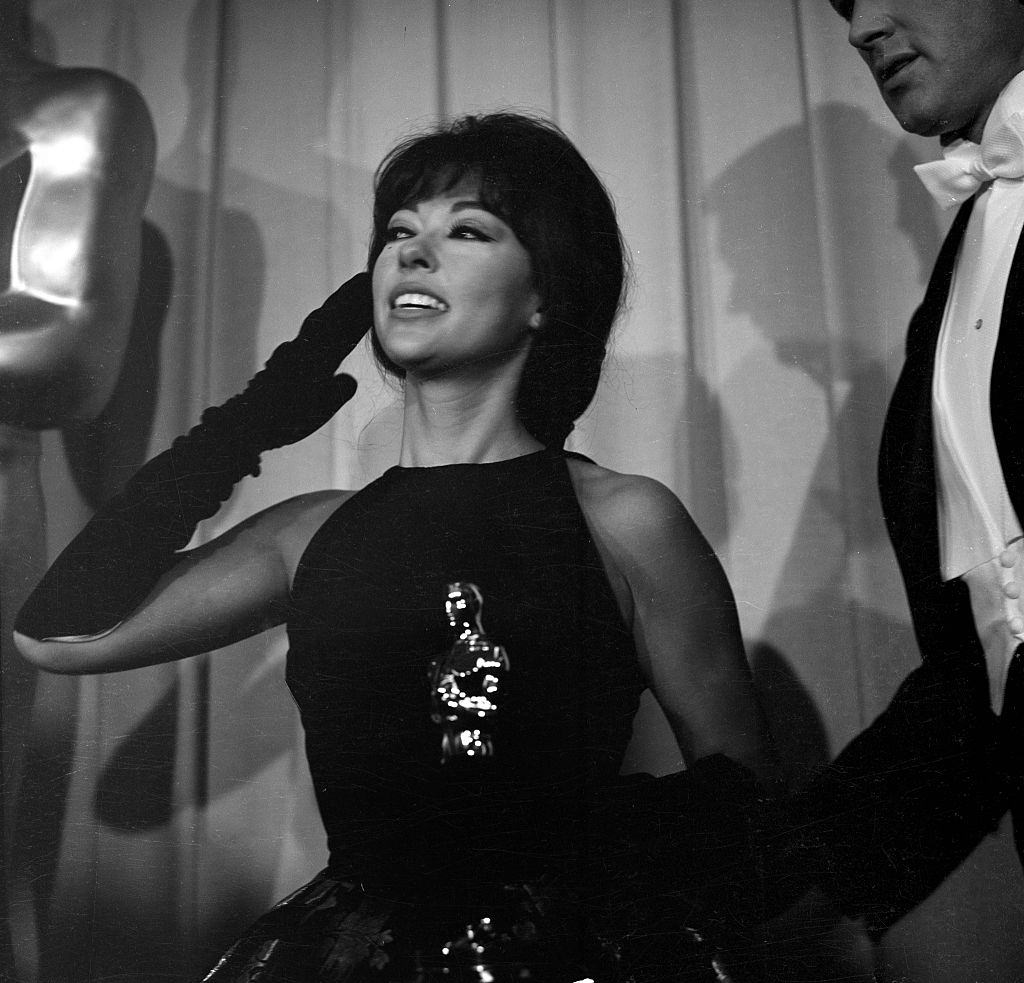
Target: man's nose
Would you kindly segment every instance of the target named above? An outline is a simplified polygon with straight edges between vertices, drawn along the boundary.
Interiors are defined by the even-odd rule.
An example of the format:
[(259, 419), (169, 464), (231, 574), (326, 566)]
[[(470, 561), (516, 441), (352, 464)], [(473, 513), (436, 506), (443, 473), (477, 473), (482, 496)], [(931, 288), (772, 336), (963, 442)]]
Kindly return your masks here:
[(867, 50), (878, 41), (891, 35), (893, 29), (892, 22), (884, 3), (879, 0), (854, 0), (850, 15), (848, 38), (850, 44), (863, 52)]

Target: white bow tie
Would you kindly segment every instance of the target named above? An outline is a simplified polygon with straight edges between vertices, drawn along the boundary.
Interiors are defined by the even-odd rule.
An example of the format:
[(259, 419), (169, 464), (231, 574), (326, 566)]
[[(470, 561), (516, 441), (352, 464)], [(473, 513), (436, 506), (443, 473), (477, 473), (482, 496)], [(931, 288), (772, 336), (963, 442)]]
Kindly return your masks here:
[(943, 159), (916, 165), (914, 170), (928, 191), (942, 208), (951, 208), (970, 198), (982, 185), (997, 178), (1018, 179), (1024, 177), (1024, 121), (1021, 113), (1014, 113), (990, 131), (987, 127), (981, 145), (968, 141), (961, 141), (946, 148)]

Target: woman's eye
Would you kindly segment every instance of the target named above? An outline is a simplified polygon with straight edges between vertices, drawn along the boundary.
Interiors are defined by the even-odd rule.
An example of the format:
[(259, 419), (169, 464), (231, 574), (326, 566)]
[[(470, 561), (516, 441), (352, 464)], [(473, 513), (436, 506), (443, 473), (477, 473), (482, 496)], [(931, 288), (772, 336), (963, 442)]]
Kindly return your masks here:
[(398, 225), (388, 226), (385, 232), (385, 241), (392, 242), (411, 237), (414, 233), (406, 227)]
[(455, 238), (470, 239), (482, 241), (491, 241), (492, 237), (480, 228), (474, 225), (461, 223), (452, 227), (450, 235)]

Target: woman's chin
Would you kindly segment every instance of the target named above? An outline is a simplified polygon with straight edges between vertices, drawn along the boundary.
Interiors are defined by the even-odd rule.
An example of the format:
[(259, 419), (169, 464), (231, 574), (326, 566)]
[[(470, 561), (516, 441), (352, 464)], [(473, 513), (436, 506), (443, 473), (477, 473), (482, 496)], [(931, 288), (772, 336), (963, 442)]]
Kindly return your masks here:
[(431, 354), (430, 347), (425, 338), (412, 336), (408, 333), (389, 332), (386, 334), (378, 332), (378, 340), (382, 351), (390, 362), (404, 370), (409, 370), (424, 361), (429, 359)]
[(421, 371), (428, 368), (433, 360), (430, 352), (424, 350), (418, 346), (408, 345), (395, 345), (384, 348), (385, 353), (390, 361), (405, 373), (417, 374)]
[(447, 374), (463, 366), (471, 366), (477, 364), (480, 360), (463, 352), (440, 352), (437, 346), (431, 343), (421, 343), (416, 339), (406, 337), (383, 346), (384, 352), (392, 363), (404, 372), (406, 379), (412, 377), (426, 380)]

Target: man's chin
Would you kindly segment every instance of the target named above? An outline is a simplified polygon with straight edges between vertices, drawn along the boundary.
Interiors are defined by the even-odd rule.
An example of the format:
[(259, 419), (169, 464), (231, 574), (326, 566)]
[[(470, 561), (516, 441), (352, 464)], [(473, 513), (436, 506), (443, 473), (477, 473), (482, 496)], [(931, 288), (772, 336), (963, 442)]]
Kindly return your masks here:
[(963, 104), (963, 100), (944, 100), (937, 94), (933, 93), (933, 98), (927, 101), (922, 97), (927, 93), (909, 90), (891, 94), (884, 101), (900, 125), (906, 132), (925, 137), (939, 137), (944, 146), (960, 138), (980, 142), (984, 124), (996, 99), (981, 105)]
[(953, 121), (933, 111), (928, 111), (914, 104), (912, 100), (907, 99), (901, 100), (886, 100), (888, 107), (903, 130), (909, 133), (924, 137), (942, 137), (946, 134), (953, 134), (950, 139), (955, 139), (960, 130)]

